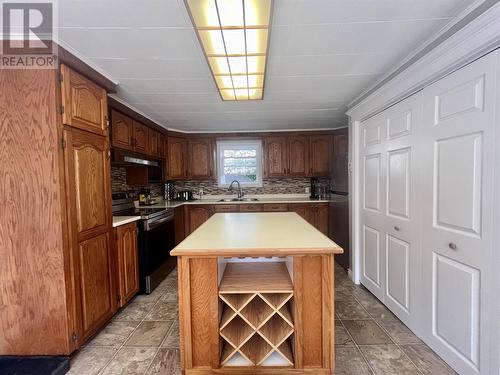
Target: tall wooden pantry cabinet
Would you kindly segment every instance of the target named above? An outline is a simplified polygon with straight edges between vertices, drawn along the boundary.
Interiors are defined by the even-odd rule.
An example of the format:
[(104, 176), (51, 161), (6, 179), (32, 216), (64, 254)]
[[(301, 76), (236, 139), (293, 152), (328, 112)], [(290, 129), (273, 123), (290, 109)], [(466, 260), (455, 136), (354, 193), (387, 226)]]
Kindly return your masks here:
[(114, 262), (111, 241), (112, 220), (111, 209), (111, 189), (106, 89), (66, 65), (61, 65), (59, 70), (0, 70), (0, 174), (3, 180), (0, 184), (0, 260), (0, 355), (55, 355), (71, 353), (108, 321), (117, 308)]

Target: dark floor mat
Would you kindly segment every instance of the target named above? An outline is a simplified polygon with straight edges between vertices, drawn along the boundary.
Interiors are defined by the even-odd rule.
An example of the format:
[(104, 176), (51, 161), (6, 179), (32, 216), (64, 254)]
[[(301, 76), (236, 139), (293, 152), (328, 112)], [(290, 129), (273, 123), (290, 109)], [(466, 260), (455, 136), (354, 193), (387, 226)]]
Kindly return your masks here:
[(70, 365), (69, 357), (51, 356), (0, 356), (0, 375), (65, 375), (69, 370), (69, 363)]

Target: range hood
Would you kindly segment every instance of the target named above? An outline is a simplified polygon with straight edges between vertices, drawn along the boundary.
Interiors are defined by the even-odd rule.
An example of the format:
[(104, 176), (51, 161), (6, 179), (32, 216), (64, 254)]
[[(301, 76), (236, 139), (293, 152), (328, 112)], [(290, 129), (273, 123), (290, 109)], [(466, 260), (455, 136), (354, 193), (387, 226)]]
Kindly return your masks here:
[(160, 162), (156, 160), (146, 159), (144, 155), (140, 155), (129, 152), (122, 150), (115, 149), (113, 151), (112, 164), (118, 166), (132, 166), (155, 167), (160, 167)]

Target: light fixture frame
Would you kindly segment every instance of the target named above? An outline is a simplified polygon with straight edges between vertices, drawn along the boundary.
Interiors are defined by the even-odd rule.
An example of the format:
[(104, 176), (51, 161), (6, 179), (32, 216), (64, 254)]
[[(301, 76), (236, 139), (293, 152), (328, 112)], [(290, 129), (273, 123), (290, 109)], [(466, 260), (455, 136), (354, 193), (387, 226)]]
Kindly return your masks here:
[[(184, 0), (184, 3), (197, 37), (199, 43), (206, 60), (206, 62), (210, 70), (211, 75), (220, 97), (223, 102), (243, 102), (264, 100), (266, 83), (266, 78), (271, 36), (274, 11), (274, 0), (270, 0), (270, 9), (269, 22), (267, 28), (267, 42), (265, 54), (251, 54), (250, 57), (255, 56), (265, 56), (265, 61), (263, 74), (248, 74), (248, 59), (247, 62), (247, 74), (231, 74), (231, 70), (229, 75), (215, 74), (210, 63), (209, 57), (203, 45), (199, 30), (220, 30), (223, 38), (222, 30), (245, 30), (245, 51), (247, 50), (246, 43), (246, 29), (261, 29), (263, 28), (253, 26), (247, 27), (246, 26), (240, 27), (222, 27), (220, 20), (220, 16), (217, 9), (220, 27), (197, 27), (189, 5), (188, 0)], [(258, 99), (237, 99), (235, 91), (239, 88), (235, 88), (233, 82), (233, 88), (232, 88), (235, 99), (223, 99), (222, 90), (219, 86), (215, 77), (218, 76), (229, 76), (232, 82), (233, 75), (235, 76), (242, 75), (248, 76), (255, 75), (263, 75), (263, 81), (262, 88), (256, 88), (258, 89), (262, 89), (262, 97)], [(210, 57), (224, 57), (228, 59), (228, 57), (249, 57), (248, 53), (237, 55), (228, 55), (226, 50), (226, 54), (216, 55), (211, 55)], [(241, 0), (243, 8), (245, 7), (245, 0)], [(217, 7), (217, 0), (211, 0), (215, 3), (216, 9)], [(230, 70), (229, 59), (227, 61)], [(245, 89), (251, 89), (249, 86)]]

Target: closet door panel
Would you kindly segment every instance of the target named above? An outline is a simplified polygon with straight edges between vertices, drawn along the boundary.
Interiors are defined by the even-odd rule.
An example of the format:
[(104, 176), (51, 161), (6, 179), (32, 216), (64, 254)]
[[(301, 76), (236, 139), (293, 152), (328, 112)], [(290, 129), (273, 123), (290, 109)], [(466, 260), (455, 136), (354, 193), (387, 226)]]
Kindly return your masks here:
[(423, 155), (423, 170), (428, 171), (428, 178), (423, 179), (423, 206), (423, 267), (425, 319), (425, 341), (458, 372), (465, 374), (489, 374), (489, 337), (494, 318), (489, 313), (492, 305), (491, 293), (496, 286), (492, 286), (493, 259), (492, 250), (493, 178), (495, 107), (497, 103), (496, 55), (490, 54), (433, 84), (424, 90)]

